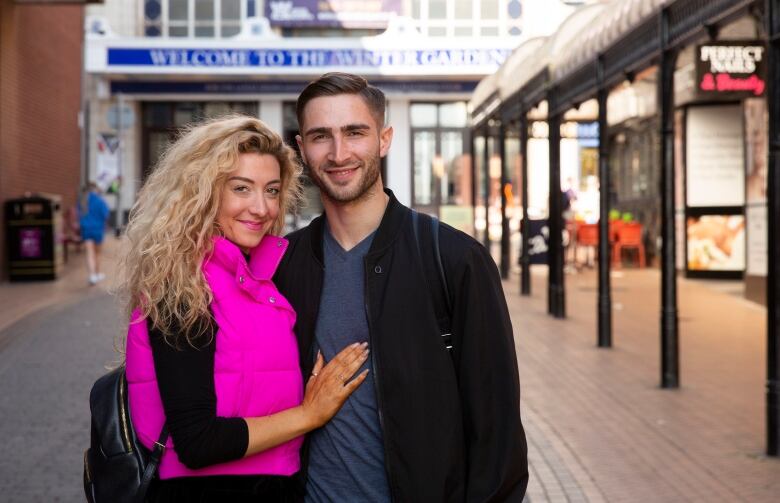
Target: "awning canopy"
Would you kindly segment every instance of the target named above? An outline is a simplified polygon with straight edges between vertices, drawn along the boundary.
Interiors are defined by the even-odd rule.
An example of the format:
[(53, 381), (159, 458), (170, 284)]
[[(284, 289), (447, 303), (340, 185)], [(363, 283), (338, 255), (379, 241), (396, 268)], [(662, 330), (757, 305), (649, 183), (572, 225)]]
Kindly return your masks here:
[[(538, 37), (527, 40), (513, 51), (509, 57), (495, 73), (484, 78), (477, 87), (470, 103), (473, 116), (472, 124), (476, 125), (480, 122), (502, 102), (508, 101), (529, 82), (550, 66), (551, 62), (559, 57), (559, 53), (571, 45), (579, 33), (592, 22), (603, 10), (608, 2), (604, 1), (587, 5), (578, 9), (565, 19), (554, 35), (547, 37)], [(619, 3), (623, 0), (615, 0)]]
[[(707, 34), (708, 27), (720, 26), (745, 14), (754, 5), (754, 0), (604, 0), (590, 3), (578, 9), (563, 22), (556, 33), (540, 42), (535, 38), (516, 48), (493, 77), (497, 90), (480, 95), (481, 100), (473, 100), (474, 109), (480, 113), (479, 121), (472, 119), (474, 125), (490, 117), (526, 112), (547, 98), (551, 100), (549, 114), (560, 115), (592, 98), (599, 87), (609, 88), (652, 64), (661, 50), (661, 20), (666, 20), (668, 44), (680, 48)], [(490, 106), (481, 102), (489, 99)], [(666, 17), (660, 16), (665, 9)]]
[(497, 81), (501, 72), (501, 68), (498, 71), (483, 78), (479, 83), (473, 92), (472, 97), (469, 103), (470, 110), (474, 113), (479, 111), (486, 103), (494, 98), (497, 92)]
[(552, 78), (556, 81), (560, 80), (571, 74), (583, 65), (592, 61), (600, 54), (622, 37), (644, 22), (648, 17), (657, 13), (669, 0), (613, 0), (603, 6), (598, 16), (580, 30), (574, 37), (570, 37), (565, 46), (550, 62)]
[[(539, 57), (550, 37), (537, 37), (528, 40), (519, 46), (509, 57), (500, 69), (502, 77), (497, 84), (499, 95), (502, 100), (506, 100), (515, 92), (519, 89), (517, 82), (528, 82), (540, 69), (539, 64), (542, 58)], [(537, 62), (536, 66), (532, 62)]]
[[(518, 47), (498, 71), (502, 73), (502, 78), (498, 85), (501, 90), (502, 99), (509, 99), (534, 77), (556, 60), (564, 49), (568, 47), (581, 31), (601, 13), (605, 6), (602, 1), (581, 7), (564, 20), (554, 35), (543, 39), (544, 43), (532, 51), (524, 49), (526, 44), (535, 43), (533, 39)], [(510, 66), (511, 64), (513, 71), (501, 71)], [(619, 2), (624, 0), (615, 0)]]

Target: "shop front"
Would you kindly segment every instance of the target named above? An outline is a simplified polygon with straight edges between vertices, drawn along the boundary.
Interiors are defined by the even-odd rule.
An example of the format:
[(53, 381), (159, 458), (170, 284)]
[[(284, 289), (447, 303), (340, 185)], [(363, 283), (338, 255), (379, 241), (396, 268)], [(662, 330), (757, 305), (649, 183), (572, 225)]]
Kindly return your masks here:
[[(571, 16), (575, 20), (564, 22), (559, 32), (542, 45), (542, 60), (515, 52), (498, 73), (512, 91), (494, 96), (487, 93), (474, 93), (472, 128), (477, 135), (491, 122), (513, 120), (526, 127), (530, 112), (546, 102), (549, 154), (547, 293), (549, 315), (566, 318), (566, 293), (564, 269), (562, 179), (564, 166), (561, 127), (567, 113), (594, 98), (598, 104), (598, 177), (599, 183), (597, 327), (597, 345), (604, 348), (612, 347), (611, 249), (616, 248), (608, 214), (622, 204), (635, 207), (645, 220), (657, 214), (658, 237), (645, 244), (657, 247), (660, 278), (660, 387), (680, 388), (680, 348), (677, 279), (679, 270), (691, 277), (745, 278), (746, 297), (759, 299), (764, 289), (767, 309), (767, 454), (780, 456), (780, 263), (776, 259), (780, 227), (780, 7), (775, 0), (614, 0), (590, 5)], [(617, 121), (609, 104), (623, 88), (639, 87), (646, 80), (655, 111), (649, 114), (633, 113)], [(521, 294), (530, 294), (528, 237), (523, 236)], [(521, 140), (524, 206), (528, 205), (529, 160), (527, 138)], [(525, 210), (523, 225), (529, 229), (529, 212)], [(495, 140), (501, 143), (506, 139), (499, 130)], [(566, 41), (562, 50), (557, 41)]]
[(761, 28), (757, 18), (745, 16), (724, 27), (716, 40), (708, 40), (688, 47), (680, 55), (681, 64), (678, 72), (677, 109), (680, 143), (684, 152), (679, 158), (684, 179), (683, 191), (685, 270), (688, 277), (744, 278), (746, 298), (766, 304), (767, 217), (766, 212), (766, 163), (768, 152), (767, 128), (765, 43), (754, 38)]

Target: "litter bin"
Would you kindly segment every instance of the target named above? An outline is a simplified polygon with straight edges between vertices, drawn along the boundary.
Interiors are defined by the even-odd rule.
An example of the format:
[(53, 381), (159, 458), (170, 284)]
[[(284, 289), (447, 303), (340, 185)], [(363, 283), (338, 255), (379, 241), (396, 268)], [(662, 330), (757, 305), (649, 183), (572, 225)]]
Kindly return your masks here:
[(52, 280), (57, 278), (61, 271), (64, 262), (63, 245), (60, 240), (62, 223), (61, 206), (59, 196), (50, 196), (34, 195), (5, 202), (5, 218), (9, 281), (20, 281)]

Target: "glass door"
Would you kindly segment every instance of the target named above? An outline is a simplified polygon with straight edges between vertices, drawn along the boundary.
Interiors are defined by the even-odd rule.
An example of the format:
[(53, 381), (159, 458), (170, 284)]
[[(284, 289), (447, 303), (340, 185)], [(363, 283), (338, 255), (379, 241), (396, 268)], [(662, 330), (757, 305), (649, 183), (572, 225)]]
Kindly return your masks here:
[(471, 158), (468, 147), (468, 133), (465, 127), (467, 116), (464, 102), (438, 104), (426, 103), (411, 104), (413, 179), (413, 206), (418, 210), (438, 217), (444, 221), (470, 233), (473, 220), (471, 212)]

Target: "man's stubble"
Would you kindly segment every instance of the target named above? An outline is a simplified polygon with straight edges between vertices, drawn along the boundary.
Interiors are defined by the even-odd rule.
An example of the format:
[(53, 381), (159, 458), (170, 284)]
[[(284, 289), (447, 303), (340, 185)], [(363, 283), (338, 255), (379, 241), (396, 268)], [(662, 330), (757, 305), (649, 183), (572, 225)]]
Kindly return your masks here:
[(359, 164), (358, 170), (363, 171), (360, 182), (355, 189), (351, 190), (342, 191), (338, 185), (331, 185), (325, 182), (314, 169), (309, 166), (309, 177), (321, 191), (323, 198), (326, 198), (335, 203), (344, 204), (356, 203), (371, 196), (370, 190), (376, 183), (380, 175), (380, 156), (378, 150), (374, 155)]

